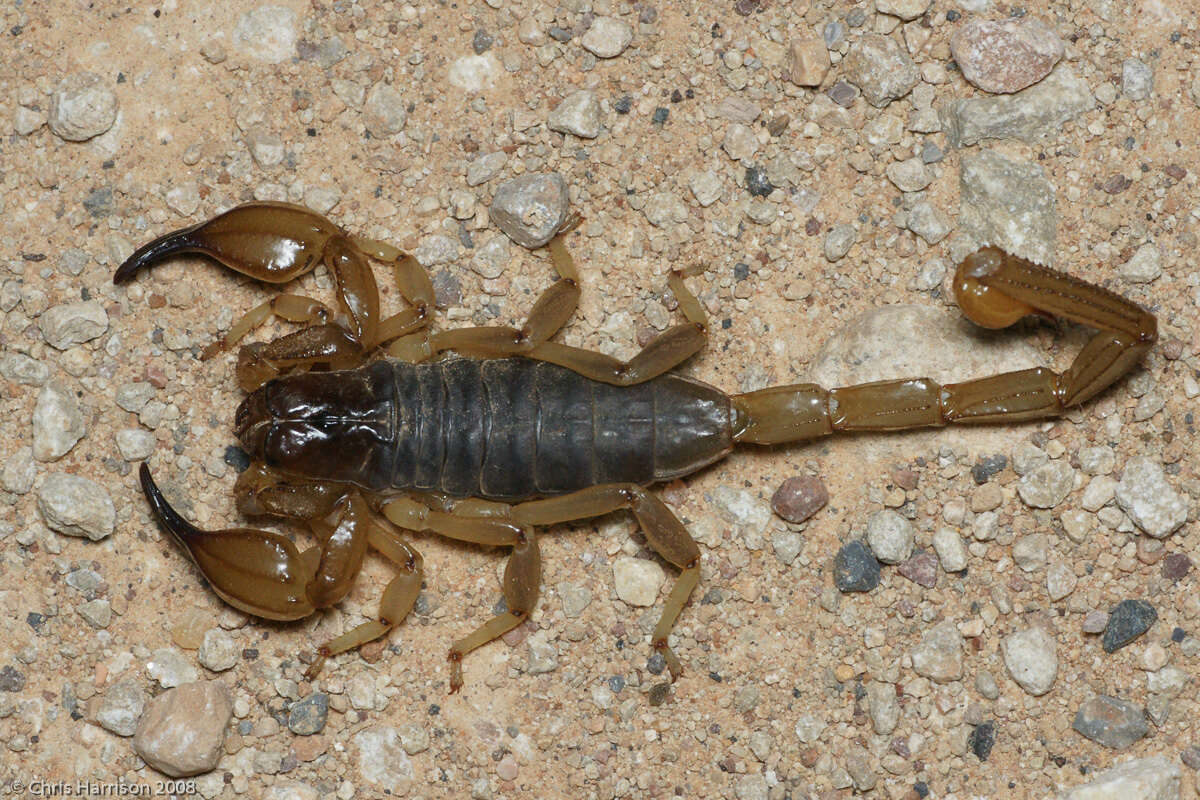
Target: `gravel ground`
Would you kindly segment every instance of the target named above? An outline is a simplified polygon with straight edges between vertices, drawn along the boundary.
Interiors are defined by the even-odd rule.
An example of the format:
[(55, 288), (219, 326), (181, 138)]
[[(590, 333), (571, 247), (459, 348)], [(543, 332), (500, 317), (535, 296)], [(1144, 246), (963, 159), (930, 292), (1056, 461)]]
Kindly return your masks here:
[[(0, 409), (0, 643), (0, 783), (16, 795), (45, 796), (58, 783), (226, 797), (718, 798), (1193, 797), (1200, 760), (1200, 599), (1194, 570), (1200, 274), (1191, 262), (1200, 225), (1200, 34), (1195, 0), (1001, 5), (986, 0), (838, 2), (472, 2), (98, 3), (20, 3), (0, 9)], [(519, 323), (554, 273), (533, 229), (571, 208), (585, 219), (570, 241), (585, 287), (578, 313), (559, 339), (627, 358), (679, 316), (665, 280), (671, 267), (704, 267), (690, 282), (712, 320), (709, 349), (681, 370), (733, 392), (813, 379), (827, 386), (917, 374), (950, 381), (1043, 363), (1064, 370), (1090, 334), (1073, 326), (1031, 322), (985, 336), (961, 321), (950, 296), (954, 264), (986, 241), (1110, 287), (1157, 314), (1161, 341), (1127, 379), (1056, 422), (835, 438), (733, 457), (660, 493), (701, 543), (703, 579), (674, 632), (685, 675), (669, 685), (649, 636), (674, 576), (622, 513), (544, 533), (542, 602), (529, 623), (466, 659), (464, 691), (448, 696), (447, 644), (494, 612), (502, 554), (416, 535), (428, 578), (413, 615), (383, 642), (333, 660), (313, 683), (302, 675), (314, 645), (372, 615), (388, 570), (371, 558), (355, 590), (334, 609), (294, 625), (262, 622), (225, 607), (150, 519), (135, 476), (145, 458), (186, 517), (207, 528), (236, 524), (230, 489), (244, 460), (232, 437), (234, 354), (200, 362), (200, 350), (264, 295), (264, 287), (195, 258), (178, 258), (119, 288), (110, 283), (115, 266), (146, 240), (251, 199), (304, 202), (349, 229), (412, 250), (435, 277), (443, 327)], [(320, 269), (292, 290), (332, 300), (329, 276)], [(380, 269), (388, 307), (399, 302)]]

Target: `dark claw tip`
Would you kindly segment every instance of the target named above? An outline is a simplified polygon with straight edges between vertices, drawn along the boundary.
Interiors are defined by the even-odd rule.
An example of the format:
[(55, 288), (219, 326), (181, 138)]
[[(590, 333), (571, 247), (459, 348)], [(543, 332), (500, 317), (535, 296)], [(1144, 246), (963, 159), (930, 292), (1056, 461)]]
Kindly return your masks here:
[(154, 515), (161, 525), (182, 542), (201, 534), (202, 532), (189, 523), (171, 507), (154, 482), (146, 462), (142, 462), (139, 469), (140, 484)]
[(201, 226), (195, 225), (166, 234), (143, 245), (119, 266), (113, 277), (113, 283), (118, 285), (129, 281), (143, 268), (172, 255), (185, 252), (194, 252), (200, 249), (191, 235)]

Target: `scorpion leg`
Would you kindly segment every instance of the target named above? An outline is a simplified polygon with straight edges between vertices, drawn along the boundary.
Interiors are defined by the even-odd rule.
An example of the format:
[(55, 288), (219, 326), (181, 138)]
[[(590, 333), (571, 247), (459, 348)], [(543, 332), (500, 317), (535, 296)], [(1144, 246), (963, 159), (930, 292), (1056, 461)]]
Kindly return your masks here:
[(968, 318), (985, 327), (1000, 329), (1029, 314), (1063, 317), (1099, 330), (1062, 374), (1040, 367), (943, 385), (926, 378), (889, 380), (827, 390), (813, 384), (774, 387), (732, 397), (736, 418), (735, 441), (769, 444), (810, 439), (837, 431), (893, 430), (950, 424), (1030, 420), (1056, 416), (1094, 396), (1127, 372), (1152, 346), (1158, 333), (1155, 317), (1131, 301), (1105, 289), (989, 247), (965, 258), (954, 277), (959, 304)]
[(236, 369), (238, 382), (247, 392), (251, 392), (268, 381), (291, 369), (307, 369), (319, 364), (326, 365), (331, 369), (351, 368), (361, 363), (364, 353), (363, 346), (351, 335), (338, 325), (326, 324), (307, 327), (265, 343), (254, 343), (241, 348)]
[(673, 512), (658, 498), (637, 484), (611, 484), (592, 487), (559, 497), (525, 502), (513, 506), (510, 517), (515, 524), (531, 526), (541, 526), (602, 515), (623, 508), (631, 510), (651, 547), (664, 559), (681, 570), (680, 574), (665, 604), (661, 618), (653, 633), (652, 647), (662, 654), (673, 678), (678, 679), (683, 667), (668, 643), (668, 637), (689, 597), (700, 579), (700, 552), (694, 540)]
[(433, 510), (412, 499), (398, 499), (386, 503), (381, 510), (388, 520), (405, 529), (435, 533), (457, 540), (512, 548), (501, 588), (509, 610), (492, 618), (465, 637), (452, 643), (448, 656), (450, 664), (450, 693), (457, 692), (463, 684), (461, 661), (466, 654), (499, 637), (521, 624), (532, 612), (536, 605), (540, 583), (540, 552), (532, 526), (517, 526), (504, 517), (479, 517)]

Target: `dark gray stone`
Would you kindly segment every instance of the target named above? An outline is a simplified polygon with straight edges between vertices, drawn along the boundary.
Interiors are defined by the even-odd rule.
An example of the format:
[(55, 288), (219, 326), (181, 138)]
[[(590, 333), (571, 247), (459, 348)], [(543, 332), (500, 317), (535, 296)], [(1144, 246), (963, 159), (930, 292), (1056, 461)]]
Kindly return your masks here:
[(836, 557), (834, 567), (834, 577), (837, 588), (843, 592), (870, 591), (878, 586), (880, 579), (880, 564), (867, 546), (862, 541), (856, 540), (848, 543), (841, 548)]
[(1143, 600), (1124, 600), (1111, 611), (1102, 639), (1102, 646), (1106, 652), (1111, 653), (1131, 643), (1148, 630), (1157, 619), (1157, 612), (1151, 604)]
[(1082, 705), (1076, 715), (1073, 726), (1076, 731), (1085, 737), (1104, 746), (1119, 750), (1128, 747), (1147, 735), (1149, 727), (1142, 707), (1122, 699), (1102, 695), (1093, 698)]

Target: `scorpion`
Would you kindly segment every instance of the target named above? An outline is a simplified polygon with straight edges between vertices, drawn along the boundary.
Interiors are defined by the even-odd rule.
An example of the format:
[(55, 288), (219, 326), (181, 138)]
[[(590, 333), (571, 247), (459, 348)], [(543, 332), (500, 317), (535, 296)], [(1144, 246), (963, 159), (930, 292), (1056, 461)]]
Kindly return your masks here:
[[(675, 513), (646, 487), (695, 472), (725, 457), (736, 444), (777, 445), (848, 431), (886, 431), (960, 423), (1011, 422), (1053, 417), (1092, 398), (1127, 372), (1156, 341), (1154, 315), (1114, 292), (988, 246), (963, 259), (954, 276), (956, 299), (966, 317), (986, 328), (1003, 328), (1028, 315), (1065, 318), (1098, 331), (1062, 374), (1041, 366), (941, 386), (927, 377), (886, 380), (832, 389), (801, 382), (732, 395), (672, 370), (705, 347), (706, 314), (677, 269), (666, 280), (685, 319), (662, 332), (628, 361), (550, 341), (573, 314), (580, 294), (578, 272), (564, 241), (579, 218), (572, 216), (546, 244), (558, 278), (535, 302), (523, 327), (474, 327), (434, 332), (429, 327), (435, 300), (431, 279), (413, 256), (387, 243), (352, 236), (318, 213), (298, 205), (258, 202), (236, 207), (205, 222), (166, 234), (141, 247), (116, 270), (113, 283), (122, 284), (156, 261), (195, 252), (260, 281), (283, 284), (324, 264), (334, 280), (341, 317), (324, 302), (283, 293), (245, 313), (200, 358), (231, 347), (273, 316), (306, 326), (272, 341), (241, 346), (235, 374), (247, 395), (235, 413), (236, 434), (252, 463), (235, 481), (236, 506), (243, 515), (272, 517), (309, 528), (317, 544), (301, 551), (286, 534), (250, 528), (200, 530), (178, 514), (164, 498), (143, 461), (139, 482), (155, 518), (176, 539), (223, 601), (258, 618), (295, 621), (339, 602), (351, 590), (369, 548), (381, 554), (395, 569), (380, 598), (377, 616), (320, 645), (307, 673), (314, 677), (326, 659), (382, 637), (410, 614), (422, 585), (422, 558), (399, 531), (429, 532), (463, 542), (511, 548), (502, 582), (503, 610), (449, 647), (449, 691), (462, 688), (462, 657), (520, 625), (535, 608), (542, 570), (536, 529), (622, 510), (632, 512), (650, 548), (679, 571), (651, 638), (674, 680), (683, 668), (667, 639), (700, 578), (701, 551)], [(391, 266), (404, 309), (384, 317), (370, 261)]]

